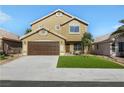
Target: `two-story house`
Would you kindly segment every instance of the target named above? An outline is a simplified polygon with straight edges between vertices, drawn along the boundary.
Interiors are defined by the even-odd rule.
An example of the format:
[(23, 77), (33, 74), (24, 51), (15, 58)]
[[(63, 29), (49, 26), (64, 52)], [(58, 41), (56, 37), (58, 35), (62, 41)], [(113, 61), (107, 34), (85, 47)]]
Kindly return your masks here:
[(88, 23), (83, 20), (80, 19), (65, 12), (65, 11), (59, 9), (49, 14), (48, 15), (37, 20), (32, 23), (31, 22), (31, 26), (32, 32), (29, 33), (21, 37), (21, 39), (23, 43), (23, 47), (22, 52), (24, 55), (63, 55), (66, 53), (72, 53), (75, 51), (81, 51), (81, 38), (82, 38), (84, 33), (87, 32)]

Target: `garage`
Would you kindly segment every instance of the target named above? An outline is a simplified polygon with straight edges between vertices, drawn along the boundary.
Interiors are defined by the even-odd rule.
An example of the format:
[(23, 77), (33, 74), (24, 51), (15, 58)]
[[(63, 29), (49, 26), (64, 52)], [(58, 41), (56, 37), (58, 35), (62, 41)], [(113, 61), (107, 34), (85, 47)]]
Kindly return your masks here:
[(28, 55), (59, 55), (59, 42), (28, 42)]

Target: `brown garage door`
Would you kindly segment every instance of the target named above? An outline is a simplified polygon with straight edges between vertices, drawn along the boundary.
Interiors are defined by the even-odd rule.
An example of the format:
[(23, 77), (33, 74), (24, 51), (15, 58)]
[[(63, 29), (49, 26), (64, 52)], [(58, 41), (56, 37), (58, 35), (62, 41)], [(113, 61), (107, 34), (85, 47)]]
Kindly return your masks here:
[(28, 55), (59, 55), (59, 42), (29, 42), (28, 45)]

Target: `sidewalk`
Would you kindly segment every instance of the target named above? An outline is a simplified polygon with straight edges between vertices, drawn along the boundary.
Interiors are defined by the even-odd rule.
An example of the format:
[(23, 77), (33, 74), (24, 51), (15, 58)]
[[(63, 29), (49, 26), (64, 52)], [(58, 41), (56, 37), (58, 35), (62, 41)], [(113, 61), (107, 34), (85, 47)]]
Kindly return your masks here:
[(124, 69), (100, 69), (76, 68), (56, 68), (58, 57), (59, 56), (24, 56), (20, 58), (6, 64), (2, 65), (0, 65), (0, 80), (13, 80), (30, 81), (82, 81), (105, 82), (124, 82)]
[(120, 63), (124, 65), (124, 58), (120, 57), (112, 57), (113, 59)]

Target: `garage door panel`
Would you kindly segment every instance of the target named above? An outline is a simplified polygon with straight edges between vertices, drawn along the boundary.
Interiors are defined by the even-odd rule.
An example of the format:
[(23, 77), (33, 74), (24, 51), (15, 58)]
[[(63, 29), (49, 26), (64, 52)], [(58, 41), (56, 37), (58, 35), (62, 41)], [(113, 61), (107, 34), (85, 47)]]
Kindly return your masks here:
[(59, 55), (59, 42), (29, 42), (28, 45), (28, 55)]

